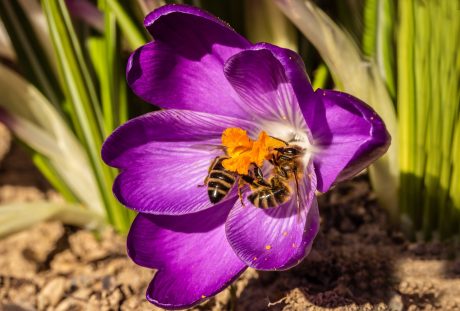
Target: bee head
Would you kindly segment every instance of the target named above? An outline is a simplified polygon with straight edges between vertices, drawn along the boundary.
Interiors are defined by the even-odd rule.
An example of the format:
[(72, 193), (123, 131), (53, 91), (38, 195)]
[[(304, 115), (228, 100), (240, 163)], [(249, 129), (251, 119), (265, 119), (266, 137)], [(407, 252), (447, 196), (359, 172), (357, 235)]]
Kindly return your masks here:
[(305, 150), (302, 148), (298, 146), (290, 146), (286, 147), (276, 148), (275, 150), (282, 154), (287, 156), (294, 157), (302, 155), (305, 153)]

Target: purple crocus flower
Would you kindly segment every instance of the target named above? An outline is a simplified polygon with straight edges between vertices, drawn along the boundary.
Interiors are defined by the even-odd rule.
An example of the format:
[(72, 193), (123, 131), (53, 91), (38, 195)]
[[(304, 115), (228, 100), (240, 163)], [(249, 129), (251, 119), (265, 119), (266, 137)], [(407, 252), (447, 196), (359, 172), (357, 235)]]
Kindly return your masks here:
[[(131, 55), (127, 68), (127, 80), (133, 91), (145, 101), (168, 109), (151, 113), (134, 119), (119, 127), (104, 143), (102, 154), (105, 163), (121, 170), (114, 184), (114, 194), (126, 206), (139, 212), (128, 235), (128, 255), (139, 265), (158, 270), (147, 291), (147, 300), (160, 307), (172, 309), (190, 307), (207, 299), (227, 287), (248, 267), (263, 270), (283, 270), (295, 266), (308, 254), (320, 226), (315, 191), (325, 192), (335, 183), (356, 174), (384, 153), (388, 147), (390, 138), (381, 119), (369, 106), (348, 94), (329, 90), (313, 90), (300, 57), (292, 51), (265, 43), (252, 44), (219, 19), (197, 8), (180, 5), (167, 5), (152, 12), (145, 18), (145, 26), (155, 40), (141, 47)], [(207, 175), (211, 162), (224, 152), (220, 149), (198, 148), (204, 145), (220, 145), (223, 131), (229, 128), (243, 128), (253, 140), (263, 131), (272, 136), (305, 148), (307, 152), (303, 160), (304, 172), (300, 185), (301, 211), (297, 210), (295, 199), (271, 209), (255, 208), (247, 199), (249, 189), (244, 190), (242, 206), (235, 188), (219, 203), (211, 204), (205, 187), (198, 187)], [(270, 164), (266, 163), (263, 170), (268, 171)]]

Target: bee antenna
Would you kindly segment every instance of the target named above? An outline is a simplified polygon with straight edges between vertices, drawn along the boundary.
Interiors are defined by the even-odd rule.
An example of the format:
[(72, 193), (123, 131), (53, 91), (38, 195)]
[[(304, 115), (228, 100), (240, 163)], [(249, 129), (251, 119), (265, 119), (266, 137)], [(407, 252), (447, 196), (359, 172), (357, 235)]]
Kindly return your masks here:
[(281, 139), (276, 137), (270, 136), (270, 137), (283, 143), (287, 146), (288, 144), (289, 146), (289, 143)]

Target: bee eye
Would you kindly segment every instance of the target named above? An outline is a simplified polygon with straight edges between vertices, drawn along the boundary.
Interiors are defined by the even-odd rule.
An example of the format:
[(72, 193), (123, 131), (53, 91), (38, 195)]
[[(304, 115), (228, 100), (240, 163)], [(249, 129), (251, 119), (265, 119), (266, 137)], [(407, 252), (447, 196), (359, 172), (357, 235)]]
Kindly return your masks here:
[(287, 148), (286, 150), (285, 148), (285, 153), (289, 154), (290, 155), (295, 155), (299, 154), (299, 151), (297, 149), (293, 148)]

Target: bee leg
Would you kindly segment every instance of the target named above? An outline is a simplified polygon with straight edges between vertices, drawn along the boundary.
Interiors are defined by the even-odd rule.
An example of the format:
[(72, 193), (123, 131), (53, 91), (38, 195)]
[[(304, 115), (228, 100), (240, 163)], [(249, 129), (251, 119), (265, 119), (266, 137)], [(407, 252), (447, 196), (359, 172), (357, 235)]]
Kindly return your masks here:
[(243, 197), (241, 192), (241, 188), (246, 184), (248, 184), (251, 188), (255, 188), (259, 186), (258, 181), (259, 180), (253, 177), (254, 176), (246, 175), (240, 175), (240, 177), (238, 185), (238, 194), (241, 201), (243, 207), (245, 207), (245, 205), (243, 201)]
[(254, 164), (254, 168), (253, 172), (255, 177), (258, 179), (263, 179), (263, 175), (262, 170), (258, 166)]
[(278, 163), (274, 154), (272, 154), (272, 158), (268, 161), (274, 166), (277, 166), (278, 164)]
[(268, 161), (272, 164), (275, 165), (276, 164), (276, 160), (274, 154), (272, 154), (272, 158)]
[(253, 172), (252, 172), (254, 176), (253, 179), (252, 186), (256, 187), (259, 186), (265, 186), (269, 187), (270, 185), (265, 179), (263, 175), (263, 173), (260, 167), (253, 163), (254, 167)]
[(243, 200), (242, 189), (244, 185), (245, 182), (241, 177), (238, 181), (238, 196), (242, 205), (242, 207), (246, 207)]
[(216, 163), (219, 159), (221, 157), (217, 156), (213, 161), (209, 167), (208, 169), (208, 173), (205, 179), (204, 180), (203, 184), (200, 184), (196, 186), (198, 187), (202, 187), (206, 186), (210, 176), (212, 168), (214, 167)]
[(209, 174), (208, 174), (205, 179), (203, 183), (204, 184), (200, 184), (196, 186), (198, 187), (202, 187), (206, 186), (209, 178)]
[(262, 171), (259, 167), (255, 165), (253, 172), (255, 179), (255, 183), (259, 184), (260, 185), (264, 185), (266, 184)]
[(297, 173), (297, 170), (294, 170), (294, 177), (296, 185), (296, 194), (297, 212), (297, 218), (299, 223), (301, 219), (300, 215), (301, 213), (301, 201), (299, 189), (299, 185)]

